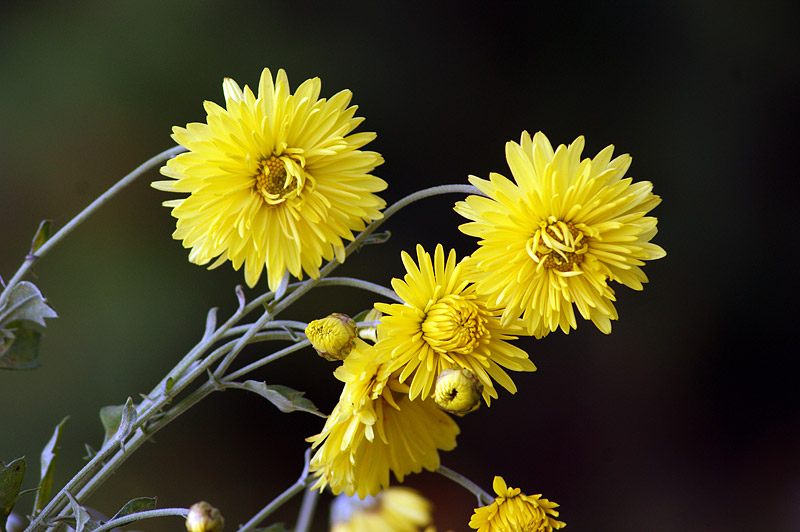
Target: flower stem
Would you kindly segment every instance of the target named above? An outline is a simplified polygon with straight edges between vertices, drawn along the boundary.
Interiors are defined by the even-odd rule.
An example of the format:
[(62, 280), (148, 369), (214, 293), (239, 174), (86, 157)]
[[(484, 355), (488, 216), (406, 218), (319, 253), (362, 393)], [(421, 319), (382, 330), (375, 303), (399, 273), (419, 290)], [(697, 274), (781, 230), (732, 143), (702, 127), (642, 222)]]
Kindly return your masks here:
[(53, 247), (63, 239), (91, 215), (118, 193), (142, 175), (153, 168), (187, 149), (181, 146), (176, 146), (157, 155), (148, 160), (124, 177), (96, 199), (45, 242), (33, 255), (28, 255), (22, 265), (6, 285), (0, 297), (0, 307), (12, 288), (21, 280), (37, 259), (42, 257)]
[(308, 532), (308, 531), (313, 519), (314, 513), (319, 496), (319, 490), (315, 489), (306, 489), (303, 496), (296, 526), (294, 532)]
[(345, 286), (357, 288), (373, 292), (384, 297), (395, 301), (399, 303), (404, 303), (403, 301), (394, 291), (380, 285), (359, 279), (344, 277), (330, 277), (324, 279), (319, 282), (318, 286)]
[(481, 488), (476, 484), (462, 475), (443, 465), (441, 465), (435, 472), (457, 483), (475, 495), (478, 499), (479, 506), (491, 504), (494, 500), (492, 496)]
[(237, 532), (250, 532), (272, 513), (306, 487), (309, 468), (311, 450), (310, 448), (305, 451), (304, 467), (299, 479), (249, 520), (246, 524), (239, 528)]
[(185, 508), (167, 508), (133, 513), (107, 522), (93, 530), (93, 532), (104, 532), (127, 524), (133, 522), (141, 520), (167, 516), (178, 516), (185, 519), (190, 511)]

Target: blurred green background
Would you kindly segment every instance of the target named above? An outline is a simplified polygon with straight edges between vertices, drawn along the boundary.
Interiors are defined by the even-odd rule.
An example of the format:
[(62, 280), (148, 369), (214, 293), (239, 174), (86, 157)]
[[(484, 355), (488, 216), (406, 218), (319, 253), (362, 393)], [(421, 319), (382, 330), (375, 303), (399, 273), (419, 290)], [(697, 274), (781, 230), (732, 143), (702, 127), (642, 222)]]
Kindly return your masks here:
[[(800, 397), (796, 386), (797, 248), (793, 234), (796, 207), (800, 69), (797, 4), (792, 2), (389, 2), (5, 2), (0, 9), (0, 274), (7, 280), (22, 262), (40, 219), (52, 219), (58, 228), (124, 174), (171, 144), (170, 127), (204, 119), (202, 100), (221, 102), (223, 76), (254, 86), (263, 67), (286, 68), (293, 88), (308, 77), (321, 76), (324, 97), (349, 87), (365, 121), (359, 130), (379, 133), (372, 146), (387, 160), (376, 172), (391, 185), (383, 196), (390, 203), (419, 188), (507, 172), (503, 145), (524, 130), (545, 132), (555, 145), (586, 134), (586, 157), (611, 144), (635, 158), (629, 176), (652, 181), (665, 202), (654, 211), (667, 257), (644, 268), (652, 283), (641, 293), (618, 289), (619, 321), (609, 337), (583, 322), (576, 332), (520, 341), (540, 370), (515, 376), (520, 391), (460, 420), (459, 447), (441, 458), (489, 490), (493, 475), (558, 502), (569, 530), (661, 531), (800, 530)], [(85, 442), (97, 448), (102, 438), (98, 409), (147, 392), (201, 335), (207, 309), (216, 305), (226, 317), (234, 305), (233, 287), (244, 279), (227, 265), (211, 272), (187, 262), (187, 252), (170, 236), (175, 222), (160, 204), (168, 196), (148, 187), (154, 171), (104, 208), (37, 265), (31, 276), (61, 317), (49, 322), (36, 372), (0, 372), (0, 460), (27, 455), (32, 488), (41, 448), (63, 416), (69, 416), (56, 478), (59, 487), (81, 466)], [(155, 436), (87, 504), (109, 515), (132, 497), (158, 495), (160, 507), (187, 506), (203, 498), (220, 507), (232, 531), (297, 478), (306, 437), (320, 431), (322, 420), (303, 414), (284, 415), (255, 395), (230, 390), (212, 397)], [(431, 249), (438, 241), (469, 254), (476, 243), (459, 232), (449, 196), (415, 205), (389, 222), (390, 243), (367, 248), (338, 271), (383, 283), (403, 272), (398, 253), (419, 242)], [(258, 378), (303, 389), (326, 412), (340, 392), (331, 367), (308, 350), (268, 367)], [(438, 530), (467, 530), (474, 497), (438, 476), (424, 473), (408, 481), (435, 501)], [(285, 315), (307, 321), (334, 311), (356, 313), (372, 304), (369, 295), (323, 288)], [(183, 530), (183, 523), (168, 519), (145, 523), (143, 530)], [(291, 506), (276, 517), (292, 525), (297, 510)], [(259, 346), (244, 352), (243, 361), (265, 354)], [(325, 530), (324, 504), (315, 529)], [(34, 498), (28, 495), (19, 504), (27, 512)]]

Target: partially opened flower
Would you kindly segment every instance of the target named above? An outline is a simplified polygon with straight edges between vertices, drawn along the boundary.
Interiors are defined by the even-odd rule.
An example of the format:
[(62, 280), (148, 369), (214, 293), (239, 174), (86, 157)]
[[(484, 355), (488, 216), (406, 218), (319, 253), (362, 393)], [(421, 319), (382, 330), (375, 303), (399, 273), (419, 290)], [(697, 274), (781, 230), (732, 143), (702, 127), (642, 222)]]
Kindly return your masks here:
[(420, 472), (423, 468), (433, 471), (439, 468), (439, 450), (453, 450), (459, 429), (455, 422), (432, 401), (410, 401), (407, 387), (385, 373), (386, 358), (381, 356), (374, 347), (359, 339), (355, 347), (334, 374), (344, 385), (340, 400), (327, 420), (321, 433), (307, 439), (318, 449), (311, 460), (310, 469), (318, 479), (313, 487), (322, 489), (328, 484), (335, 495), (343, 491), (349, 496), (356, 494), (361, 498), (375, 495), (390, 485), (390, 470), (401, 483), (407, 474)]
[(331, 532), (417, 532), (424, 526), (429, 525), (432, 521), (430, 502), (414, 490), (401, 487), (390, 487), (374, 497), (368, 496), (362, 499), (341, 494), (334, 499), (331, 510)]
[(287, 271), (299, 279), (305, 273), (316, 278), (323, 259), (344, 261), (343, 239), (354, 239), (353, 231), (361, 231), (367, 222), (381, 218), (385, 202), (373, 193), (386, 189), (386, 182), (369, 174), (383, 160), (378, 153), (359, 150), (376, 137), (374, 133), (351, 133), (363, 119), (354, 117), (356, 106), (350, 106), (351, 92), (345, 89), (329, 99), (319, 98), (321, 84), (318, 78), (305, 81), (291, 95), (286, 74), (280, 69), (274, 82), (270, 71), (264, 68), (256, 95), (247, 85), (243, 88), (227, 77), (223, 84), (225, 107), (206, 101), (207, 122), (173, 128), (173, 140), (190, 150), (168, 161), (160, 172), (171, 180), (153, 182), (152, 187), (168, 192), (189, 193), (188, 197), (164, 202), (178, 222), (173, 236), (190, 249), (190, 262), (203, 265), (216, 258), (210, 267), (216, 267), (229, 260), (237, 271), (244, 263), (245, 283), (254, 287), (265, 267), (270, 289), (275, 290)]
[(497, 495), (494, 502), (489, 505), (475, 509), (469, 524), (470, 527), (481, 532), (551, 532), (565, 527), (566, 523), (556, 520), (560, 513), (554, 509), (559, 505), (543, 498), (539, 495), (530, 496), (523, 494), (519, 488), (509, 488), (502, 477), (496, 476), (493, 482), (493, 488)]
[(472, 372), (483, 386), (483, 396), (487, 403), (497, 396), (493, 380), (512, 393), (516, 393), (516, 386), (503, 368), (515, 371), (535, 371), (535, 367), (525, 351), (507, 342), (525, 331), (517, 324), (502, 325), (499, 318), (501, 311), (488, 305), (487, 299), (476, 292), (474, 285), (469, 284), (461, 263), (457, 261), (455, 251), (451, 250), (446, 257), (442, 245), (437, 245), (433, 259), (419, 244), (417, 248), (417, 263), (404, 251), (401, 256), (407, 272), (403, 279), (392, 279), (392, 287), (405, 304), (376, 303), (374, 307), (385, 314), (379, 324), (377, 349), (389, 355), (388, 372), (400, 371), (399, 380), (404, 383), (411, 376), (409, 398), (420, 397), (424, 399), (431, 395), (434, 382), (443, 370), (461, 367)]
[(666, 251), (649, 241), (656, 235), (657, 218), (646, 215), (662, 201), (652, 193), (652, 183), (645, 181), (634, 183), (624, 176), (632, 161), (628, 154), (612, 158), (613, 146), (608, 146), (591, 159), (580, 159), (584, 144), (584, 137), (579, 137), (569, 146), (560, 145), (556, 151), (541, 131), (532, 137), (523, 131), (520, 144), (507, 142), (506, 157), (516, 183), (494, 172), (488, 181), (471, 176), (469, 181), (488, 197), (474, 195), (456, 204), (455, 211), (472, 221), (459, 226), (462, 232), (481, 239), (469, 262), (470, 278), (476, 282), (478, 292), (488, 297), (491, 304), (505, 308), (502, 318), (504, 324), (512, 324), (521, 314), (531, 334), (540, 337), (560, 328), (565, 332), (577, 327), (573, 304), (583, 318), (591, 320), (604, 334), (611, 332), (610, 320), (617, 319), (614, 291), (608, 282), (615, 281), (640, 291), (647, 278), (641, 268), (645, 261), (663, 257)]

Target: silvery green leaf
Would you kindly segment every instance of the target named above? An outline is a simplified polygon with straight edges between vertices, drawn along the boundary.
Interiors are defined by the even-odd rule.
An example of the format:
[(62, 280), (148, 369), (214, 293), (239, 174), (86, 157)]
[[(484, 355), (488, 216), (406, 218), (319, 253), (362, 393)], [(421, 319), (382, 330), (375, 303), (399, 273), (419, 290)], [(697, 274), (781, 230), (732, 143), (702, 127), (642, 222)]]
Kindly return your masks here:
[(23, 280), (12, 288), (2, 309), (0, 309), (0, 326), (4, 326), (8, 323), (14, 321), (26, 321), (35, 323), (41, 326), (45, 326), (44, 318), (54, 318), (58, 315), (46, 304), (44, 298), (38, 288), (33, 284)]
[(36, 515), (48, 503), (52, 488), (53, 474), (60, 449), (60, 441), (62, 430), (66, 422), (69, 418), (65, 417), (56, 427), (52, 436), (44, 448), (41, 454), (41, 477), (34, 505), (33, 514)]
[(157, 498), (155, 497), (141, 497), (130, 500), (110, 519), (112, 520), (126, 516), (135, 513), (152, 510), (156, 508)]
[(249, 380), (243, 383), (226, 383), (223, 387), (247, 390), (258, 394), (267, 399), (281, 411), (286, 413), (296, 411), (304, 411), (324, 418), (325, 417), (309, 399), (303, 397), (304, 393), (282, 385), (267, 385), (263, 382)]

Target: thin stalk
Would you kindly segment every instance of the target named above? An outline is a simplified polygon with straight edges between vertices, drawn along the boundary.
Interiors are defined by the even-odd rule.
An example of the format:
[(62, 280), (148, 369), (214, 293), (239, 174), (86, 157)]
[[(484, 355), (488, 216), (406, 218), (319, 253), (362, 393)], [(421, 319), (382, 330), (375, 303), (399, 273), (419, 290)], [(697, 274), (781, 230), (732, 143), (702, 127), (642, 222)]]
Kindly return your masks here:
[(476, 484), (462, 475), (447, 467), (442, 465), (435, 472), (457, 483), (472, 493), (477, 497), (479, 506), (482, 506), (490, 504), (496, 499)]
[(187, 150), (181, 146), (176, 146), (161, 153), (146, 161), (115, 184), (72, 219), (43, 244), (33, 255), (28, 255), (19, 269), (8, 282), (0, 297), (0, 307), (12, 288), (17, 284), (28, 271), (36, 260), (44, 256), (57, 244), (96, 211), (122, 190), (142, 175), (157, 165), (161, 164), (179, 153)]
[(107, 522), (93, 530), (93, 532), (104, 532), (127, 524), (133, 522), (146, 519), (169, 516), (178, 516), (185, 519), (189, 513), (189, 509), (183, 508), (167, 508), (133, 513)]
[(321, 280), (317, 286), (342, 286), (358, 288), (364, 290), (370, 291), (377, 294), (400, 303), (405, 303), (394, 291), (380, 285), (359, 279), (346, 277), (331, 277)]
[(308, 532), (310, 526), (312, 522), (316, 506), (319, 496), (319, 490), (315, 489), (306, 489), (303, 496), (296, 526), (294, 532)]
[(304, 467), (300, 477), (296, 482), (267, 505), (249, 520), (246, 524), (239, 528), (237, 532), (250, 532), (272, 513), (306, 487), (308, 474), (311, 449), (309, 448), (305, 453)]

